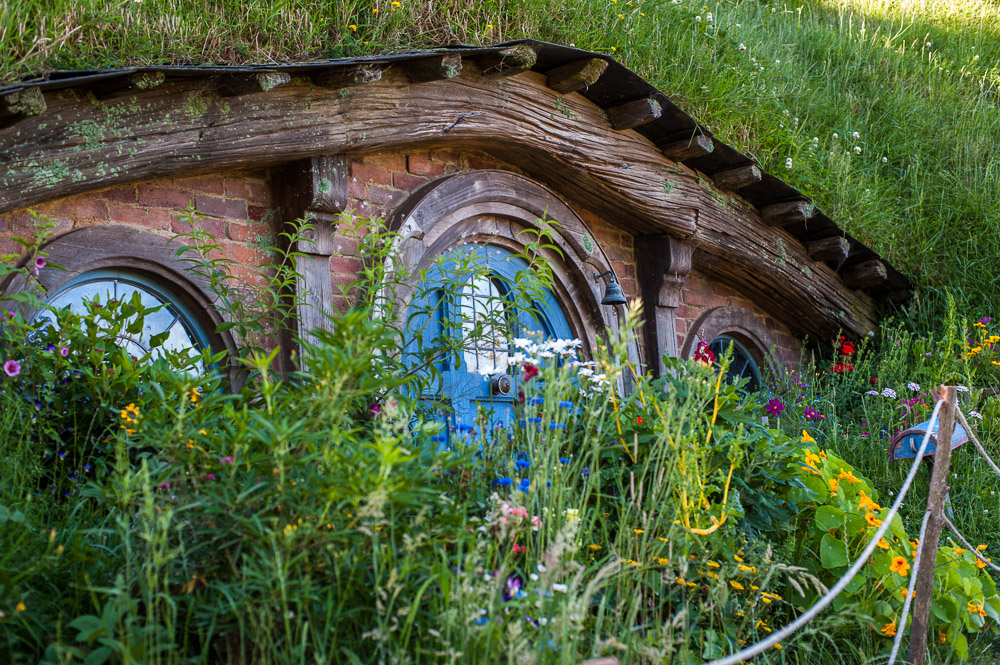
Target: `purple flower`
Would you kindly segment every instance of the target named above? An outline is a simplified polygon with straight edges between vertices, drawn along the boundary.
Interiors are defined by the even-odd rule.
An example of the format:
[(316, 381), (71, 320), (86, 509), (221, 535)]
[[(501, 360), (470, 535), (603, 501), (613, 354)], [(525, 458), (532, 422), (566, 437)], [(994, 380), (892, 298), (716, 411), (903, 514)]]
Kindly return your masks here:
[(229, 457), (222, 458), (221, 463), (225, 464), (232, 463), (236, 460), (231, 456), (227, 456)]
[(992, 317), (984, 317), (979, 319), (979, 323), (984, 324), (986, 324), (992, 321)]
[(507, 578), (503, 592), (503, 601), (506, 602), (521, 595), (522, 581), (520, 577), (516, 575), (512, 575)]
[(779, 417), (786, 408), (784, 404), (779, 398), (775, 397), (768, 401), (765, 407), (766, 413), (770, 416)]
[(67, 357), (69, 353), (69, 349), (66, 347), (62, 347), (59, 351), (60, 355), (63, 357)]
[(4, 371), (8, 376), (13, 377), (18, 376), (21, 370), (21, 364), (14, 360), (9, 360), (4, 363), (3, 367)]
[(811, 408), (806, 408), (803, 413), (803, 414), (806, 419), (818, 421), (823, 419), (822, 414), (818, 410)]
[(49, 344), (45, 350), (49, 353), (53, 353), (56, 351), (56, 347), (54, 345), (50, 344)]
[(36, 277), (39, 275), (39, 271), (46, 266), (46, 260), (41, 257), (36, 257), (34, 261), (33, 273)]

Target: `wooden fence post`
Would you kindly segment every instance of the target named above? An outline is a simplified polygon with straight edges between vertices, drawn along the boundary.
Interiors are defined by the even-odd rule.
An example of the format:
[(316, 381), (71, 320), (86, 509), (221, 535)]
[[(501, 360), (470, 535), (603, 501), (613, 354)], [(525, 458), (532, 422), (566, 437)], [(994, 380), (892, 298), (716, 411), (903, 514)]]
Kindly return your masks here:
[[(916, 572), (917, 578), (914, 590), (914, 608), (908, 655), (908, 661), (914, 665), (924, 665), (926, 658), (926, 649), (932, 591), (939, 540), (943, 525), (943, 510), (948, 489), (947, 480), (950, 465), (951, 445), (955, 422), (957, 394), (955, 386), (945, 386), (942, 391), (943, 404), (940, 414), (940, 424), (936, 438), (936, 446), (927, 507), (929, 514), (926, 531), (920, 543), (920, 566)], [(906, 627), (900, 626), (899, 631)]]

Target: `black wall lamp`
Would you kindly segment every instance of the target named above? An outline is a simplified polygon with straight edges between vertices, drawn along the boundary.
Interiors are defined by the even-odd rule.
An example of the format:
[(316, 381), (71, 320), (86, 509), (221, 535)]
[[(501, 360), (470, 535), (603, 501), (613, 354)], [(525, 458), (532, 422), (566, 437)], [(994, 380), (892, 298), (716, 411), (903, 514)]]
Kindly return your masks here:
[(603, 278), (610, 275), (610, 279), (607, 284), (605, 290), (601, 303), (603, 305), (623, 305), (628, 303), (622, 291), (620, 284), (618, 283), (612, 270), (609, 270), (603, 273), (594, 273), (594, 280), (599, 281)]

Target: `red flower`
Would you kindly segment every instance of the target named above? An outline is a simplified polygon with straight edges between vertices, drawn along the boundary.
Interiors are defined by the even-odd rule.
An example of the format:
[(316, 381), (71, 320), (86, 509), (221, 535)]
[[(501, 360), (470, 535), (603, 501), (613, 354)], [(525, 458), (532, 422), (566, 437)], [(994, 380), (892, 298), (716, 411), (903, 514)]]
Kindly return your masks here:
[(878, 384), (879, 381), (877, 377), (870, 377), (869, 382), (871, 384)]
[(855, 347), (853, 342), (849, 341), (844, 341), (841, 346), (840, 351), (842, 354), (847, 356), (855, 354)]
[(702, 341), (697, 344), (695, 353), (694, 354), (694, 359), (698, 364), (708, 365), (716, 360), (715, 354), (710, 349), (707, 343)]
[(531, 380), (539, 374), (539, 369), (536, 365), (526, 364), (523, 369), (523, 377), (525, 381)]

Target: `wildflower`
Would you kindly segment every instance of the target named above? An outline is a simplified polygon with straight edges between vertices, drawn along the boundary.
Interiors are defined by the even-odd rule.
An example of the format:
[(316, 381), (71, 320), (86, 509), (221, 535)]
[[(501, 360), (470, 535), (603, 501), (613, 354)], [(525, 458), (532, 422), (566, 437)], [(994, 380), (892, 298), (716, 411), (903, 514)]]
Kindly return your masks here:
[(59, 351), (60, 356), (65, 357), (67, 357), (69, 353), (69, 349), (66, 347), (62, 347)]
[(886, 388), (882, 391), (881, 395), (888, 398), (895, 399), (897, 398), (897, 394), (892, 388)]
[(539, 368), (535, 365), (529, 364), (525, 364), (523, 370), (523, 377), (524, 381), (528, 381), (536, 377), (539, 373)]
[(954, 551), (956, 555), (960, 556), (964, 555), (965, 551), (967, 551), (963, 548), (957, 547), (954, 550)]
[(884, 550), (888, 550), (891, 548), (887, 540), (883, 537), (878, 541), (877, 546), (882, 549)]
[(18, 376), (21, 370), (21, 364), (14, 360), (9, 360), (4, 363), (3, 368), (5, 373), (10, 377), (14, 377)]
[(986, 550), (988, 545), (982, 544), (976, 547), (977, 551), (982, 552)]
[(635, 566), (637, 567), (643, 565), (639, 562), (631, 559), (627, 559), (623, 560), (623, 564), (624, 563), (631, 566)]
[(46, 266), (46, 260), (41, 257), (36, 257), (34, 261), (33, 273), (36, 277), (39, 275), (39, 271)]
[(520, 468), (528, 468), (531, 464), (530, 460), (526, 459), (518, 459), (515, 463), (516, 466)]
[(738, 555), (733, 555), (733, 557), (734, 561), (742, 563), (745, 560), (742, 558)]
[(659, 565), (667, 565), (670, 563), (669, 559), (661, 557), (658, 557), (656, 560)]
[(825, 418), (818, 410), (812, 408), (808, 408), (804, 409), (803, 415), (806, 419), (811, 420), (819, 421)]
[(807, 431), (803, 428), (802, 433), (801, 443), (817, 443), (815, 439), (807, 433)]
[(860, 482), (859, 479), (854, 476), (853, 473), (845, 471), (842, 467), (838, 476), (838, 479), (842, 480), (846, 480), (851, 483), (855, 483)]
[(736, 581), (730, 579), (729, 583), (734, 589), (739, 590), (745, 590), (745, 587), (740, 583)]
[(890, 566), (890, 571), (898, 573), (905, 578), (910, 567), (910, 565), (904, 557), (900, 556), (897, 556), (892, 559)]
[(791, 170), (793, 166), (793, 161), (790, 157), (785, 159), (785, 168)]
[(869, 526), (876, 527), (880, 526), (884, 521), (877, 519), (873, 512), (867, 512), (865, 516), (866, 521)]
[(860, 135), (859, 132), (855, 131), (856, 132), (853, 132), (852, 136), (854, 140), (858, 140), (860, 139)]
[(701, 340), (696, 347), (696, 350), (693, 357), (696, 363), (707, 366), (716, 361), (716, 356), (710, 349), (707, 343)]
[(17, 612), (22, 612), (26, 610), (26, 606), (24, 602), (20, 602), (16, 605), (15, 610)]
[(883, 164), (887, 163), (888, 161), (887, 157), (883, 156), (881, 160)]
[(955, 389), (959, 392), (965, 393), (969, 391), (969, 388), (963, 385), (957, 385)]
[(353, 24), (352, 24), (348, 26), (348, 28), (355, 32), (357, 32), (357, 25)]
[(747, 50), (747, 48), (744, 43), (740, 43), (738, 47), (738, 50), (742, 52)]
[(590, 544), (588, 546), (590, 550), (597, 551), (603, 548), (601, 545), (594, 544)]
[(783, 649), (783, 645), (782, 647), (781, 643), (775, 643), (774, 647), (776, 650), (780, 650)]
[(508, 486), (512, 484), (512, 478), (502, 477), (494, 480), (494, 483), (498, 486)]
[(765, 410), (769, 416), (779, 417), (786, 407), (779, 398), (775, 397), (768, 401), (765, 406)]
[(889, 637), (895, 636), (897, 631), (897, 626), (895, 621), (887, 624), (880, 629), (880, 632)]
[(976, 567), (980, 569), (984, 568), (987, 566), (987, 562), (991, 562), (991, 558), (987, 558), (986, 561), (980, 560), (982, 559), (977, 558), (975, 562)]
[(834, 139), (838, 139), (839, 137), (838, 133), (836, 132), (835, 131), (832, 135), (832, 136)]
[(519, 481), (517, 486), (517, 490), (523, 492), (528, 492), (530, 489), (530, 479), (524, 478)]
[(975, 614), (981, 617), (985, 617), (986, 615), (983, 604), (975, 604), (970, 601), (967, 605), (967, 609), (970, 613)]
[(919, 384), (913, 382), (909, 382), (907, 385), (908, 389), (915, 392), (920, 390), (920, 388), (921, 388)]
[(633, 529), (633, 532), (637, 535), (641, 535), (645, 533), (645, 531), (641, 529)]
[(853, 149), (854, 153), (857, 154), (861, 154), (862, 150), (860, 146), (855, 146)]
[(743, 572), (754, 572), (755, 568), (751, 566), (748, 566), (744, 564), (739, 564), (741, 565), (738, 565), (739, 570)]
[(865, 494), (863, 488), (859, 493), (859, 510), (866, 510), (870, 511), (881, 510), (881, 508), (878, 504)]
[(831, 493), (837, 493), (839, 484), (837, 479), (829, 479), (828, 482), (830, 489)]
[(713, 561), (709, 561), (705, 564), (709, 567), (714, 568), (719, 568), (722, 566), (718, 563)]
[(983, 420), (983, 415), (975, 411), (970, 411), (969, 413), (969, 417), (974, 419)]
[(877, 396), (880, 394), (878, 391), (872, 390), (870, 390), (865, 392), (866, 395)]
[(553, 591), (564, 593), (568, 592), (568, 585), (560, 583), (556, 583), (552, 585)]

